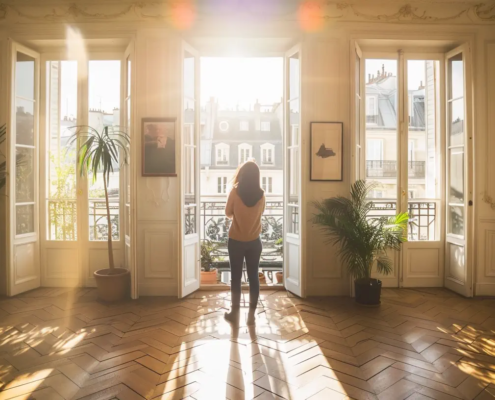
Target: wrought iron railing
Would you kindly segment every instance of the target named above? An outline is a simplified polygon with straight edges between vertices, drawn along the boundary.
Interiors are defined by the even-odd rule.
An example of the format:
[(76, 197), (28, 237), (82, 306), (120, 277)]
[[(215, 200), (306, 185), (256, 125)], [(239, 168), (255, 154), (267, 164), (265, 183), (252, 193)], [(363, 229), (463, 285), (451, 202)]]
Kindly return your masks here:
[[(423, 241), (436, 240), (437, 203), (433, 201), (409, 201), (408, 206), (409, 219), (408, 226), (408, 241)], [(396, 214), (397, 206), (396, 201), (373, 201), (373, 208), (369, 215), (372, 217), (390, 217)]]
[[(50, 240), (77, 240), (77, 211), (76, 200), (58, 200), (48, 200), (48, 233)], [(89, 239), (99, 241), (107, 240), (108, 236), (107, 215), (106, 204), (104, 200), (89, 199)], [(120, 223), (119, 202), (119, 198), (110, 198), (110, 211), (112, 227), (112, 236), (113, 240), (118, 240), (120, 236)]]
[[(397, 161), (379, 160), (366, 160), (366, 176), (369, 178), (393, 178), (397, 177)], [(409, 161), (407, 164), (408, 170), (408, 174), (409, 178), (425, 178), (425, 161)]]
[[(200, 210), (200, 225), (201, 229), (200, 236), (202, 240), (208, 240), (218, 244), (218, 248), (214, 254), (219, 261), (228, 261), (227, 243), (228, 239), (228, 233), (231, 222), (225, 215), (225, 209), (226, 201), (213, 199), (211, 200), (202, 200)], [(261, 258), (262, 262), (282, 266), (282, 251), (283, 225), (283, 201), (267, 199), (266, 204), (265, 211), (262, 217), (262, 230), (261, 237), (263, 244), (263, 250)], [(192, 221), (187, 224), (187, 218), (195, 218), (192, 214), (186, 214), (186, 227), (191, 225)]]

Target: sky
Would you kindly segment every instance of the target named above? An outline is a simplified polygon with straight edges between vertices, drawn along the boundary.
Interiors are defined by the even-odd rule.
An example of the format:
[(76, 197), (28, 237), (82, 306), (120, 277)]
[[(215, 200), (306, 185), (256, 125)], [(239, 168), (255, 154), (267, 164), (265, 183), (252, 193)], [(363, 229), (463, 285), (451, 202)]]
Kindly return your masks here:
[(276, 102), (280, 102), (283, 95), (283, 57), (261, 58), (238, 58), (218, 57), (212, 58), (204, 57), (200, 59), (201, 77), (201, 87), (200, 94), (202, 107), (212, 97), (217, 98), (221, 109), (234, 109), (238, 106), (242, 109), (250, 109), (257, 99), (261, 105), (271, 105)]

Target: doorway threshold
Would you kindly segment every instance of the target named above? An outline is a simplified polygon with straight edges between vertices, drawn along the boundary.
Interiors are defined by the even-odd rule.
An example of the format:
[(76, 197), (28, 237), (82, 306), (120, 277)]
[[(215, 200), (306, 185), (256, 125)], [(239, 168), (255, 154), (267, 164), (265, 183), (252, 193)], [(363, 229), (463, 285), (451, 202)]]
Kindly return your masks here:
[[(200, 286), (200, 290), (230, 290), (230, 285), (222, 284), (203, 284)], [(276, 290), (274, 291), (282, 290), (286, 290), (284, 286), (282, 285), (278, 285), (260, 284), (260, 290)], [(249, 285), (245, 284), (247, 285), (242, 285), (241, 289), (248, 289)]]

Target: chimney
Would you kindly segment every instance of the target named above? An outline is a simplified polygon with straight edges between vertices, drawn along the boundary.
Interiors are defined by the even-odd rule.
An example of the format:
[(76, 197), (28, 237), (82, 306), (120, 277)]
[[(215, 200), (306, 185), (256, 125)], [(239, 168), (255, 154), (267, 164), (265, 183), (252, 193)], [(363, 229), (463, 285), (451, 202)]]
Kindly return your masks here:
[(258, 98), (254, 106), (255, 120), (255, 129), (256, 131), (260, 131), (260, 127), (261, 117), (260, 119), (261, 113), (261, 106), (258, 101)]
[(383, 63), (382, 66), (382, 75), (385, 76), (385, 68)]
[(423, 84), (423, 83), (422, 79), (420, 82), (420, 86), (419, 86), (418, 90), (424, 89), (425, 88)]

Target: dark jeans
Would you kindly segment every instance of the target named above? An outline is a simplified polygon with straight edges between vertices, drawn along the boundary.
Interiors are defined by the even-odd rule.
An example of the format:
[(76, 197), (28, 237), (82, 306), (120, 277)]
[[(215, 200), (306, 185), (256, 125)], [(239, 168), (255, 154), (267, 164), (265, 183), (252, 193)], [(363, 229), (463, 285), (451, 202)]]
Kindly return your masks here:
[(258, 275), (259, 263), (262, 251), (262, 243), (260, 238), (253, 241), (247, 242), (238, 241), (231, 239), (228, 240), (228, 249), (231, 271), (231, 287), (232, 307), (240, 307), (242, 270), (244, 259), (246, 260), (246, 268), (249, 281), (250, 295), (250, 307), (256, 307), (259, 296), (259, 279)]

